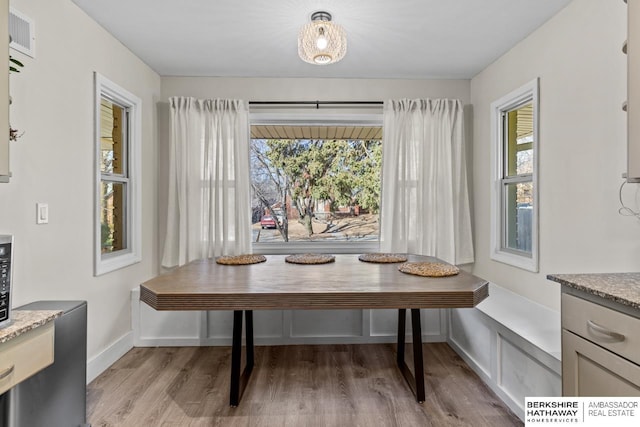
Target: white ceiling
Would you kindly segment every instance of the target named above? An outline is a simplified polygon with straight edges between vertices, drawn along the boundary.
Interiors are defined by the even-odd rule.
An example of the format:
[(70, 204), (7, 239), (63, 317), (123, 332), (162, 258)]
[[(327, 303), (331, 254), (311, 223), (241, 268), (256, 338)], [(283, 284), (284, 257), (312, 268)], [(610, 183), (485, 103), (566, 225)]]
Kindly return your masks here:
[[(570, 0), (233, 0), (72, 0), (83, 10), (162, 76), (311, 77), (372, 78), (471, 78), (520, 41), (568, 4)], [(311, 13), (320, 10), (330, 12), (335, 22), (341, 24), (347, 32), (348, 46), (346, 57), (339, 63), (323, 66), (308, 64), (298, 58), (296, 37), (300, 27), (310, 20)]]

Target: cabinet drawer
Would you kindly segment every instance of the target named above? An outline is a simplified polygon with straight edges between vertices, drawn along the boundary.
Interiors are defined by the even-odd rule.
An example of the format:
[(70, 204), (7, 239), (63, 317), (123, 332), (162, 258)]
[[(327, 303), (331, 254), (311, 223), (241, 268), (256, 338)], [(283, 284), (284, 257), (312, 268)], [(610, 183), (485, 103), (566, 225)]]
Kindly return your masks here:
[(0, 393), (3, 393), (14, 386), (37, 372), (53, 363), (54, 357), (54, 322), (50, 322), (44, 325), (23, 334), (5, 343), (0, 344), (0, 378)]
[(627, 315), (589, 301), (566, 294), (562, 294), (562, 327), (619, 355), (640, 365), (640, 319)]

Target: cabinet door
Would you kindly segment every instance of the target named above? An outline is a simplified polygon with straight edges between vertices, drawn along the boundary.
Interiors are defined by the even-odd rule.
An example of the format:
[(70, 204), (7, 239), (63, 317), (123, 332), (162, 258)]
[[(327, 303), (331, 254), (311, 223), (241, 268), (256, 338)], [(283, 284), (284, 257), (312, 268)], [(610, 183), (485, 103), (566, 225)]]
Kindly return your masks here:
[(9, 80), (8, 76), (9, 62), (9, 46), (8, 18), (9, 0), (0, 0), (0, 182), (7, 181), (9, 174)]
[(629, 361), (568, 331), (563, 329), (562, 334), (562, 378), (563, 396), (609, 396), (613, 397), (628, 396), (640, 396), (640, 366)]

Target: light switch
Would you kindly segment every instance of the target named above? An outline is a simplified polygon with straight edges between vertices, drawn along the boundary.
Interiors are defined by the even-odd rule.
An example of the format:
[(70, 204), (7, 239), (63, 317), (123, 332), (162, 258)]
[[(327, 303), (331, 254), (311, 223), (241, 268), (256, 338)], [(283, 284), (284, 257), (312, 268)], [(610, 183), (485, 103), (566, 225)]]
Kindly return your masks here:
[(39, 224), (47, 224), (48, 222), (48, 218), (49, 214), (48, 209), (48, 204), (46, 203), (38, 203), (36, 204), (37, 208), (37, 213), (36, 223)]

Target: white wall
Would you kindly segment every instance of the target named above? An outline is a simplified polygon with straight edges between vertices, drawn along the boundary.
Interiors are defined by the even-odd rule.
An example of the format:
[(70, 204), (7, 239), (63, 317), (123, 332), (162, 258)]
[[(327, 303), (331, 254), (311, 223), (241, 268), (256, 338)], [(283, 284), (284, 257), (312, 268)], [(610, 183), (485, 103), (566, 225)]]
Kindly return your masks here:
[(389, 99), (430, 97), (435, 98), (458, 98), (466, 105), (469, 100), (469, 80), (426, 80), (371, 79), (305, 78), (231, 78), (209, 77), (162, 77), (162, 98), (165, 102), (170, 96), (192, 96), (200, 98), (237, 98), (253, 101), (268, 101), (281, 100), (286, 101), (345, 100), (349, 101), (360, 100), (374, 100), (381, 101)]
[[(597, 0), (575, 0), (557, 15), (502, 57), (471, 80), (471, 100), (474, 111), (474, 180), (475, 239), (476, 259), (474, 274), (554, 309), (560, 309), (559, 285), (546, 280), (546, 274), (554, 273), (640, 271), (640, 221), (619, 215), (618, 189), (622, 181), (621, 174), (626, 168), (626, 118), (621, 106), (626, 97), (626, 59), (620, 50), (626, 37), (626, 5), (621, 1)], [(536, 77), (540, 77), (539, 205), (540, 211), (540, 273), (532, 273), (489, 260), (490, 204), (490, 103)], [(638, 188), (636, 184), (626, 187), (624, 194), (627, 202), (637, 209), (634, 199)]]
[[(34, 20), (36, 33), (36, 58), (32, 59), (12, 50), (11, 54), (26, 64), (21, 73), (11, 75), (11, 123), (25, 134), (16, 142), (11, 142), (11, 168), (13, 175), (9, 184), (0, 184), (0, 233), (14, 233), (16, 249), (12, 284), (13, 306), (44, 299), (88, 300), (88, 355), (91, 360), (123, 336), (131, 335), (130, 290), (141, 282), (155, 275), (157, 270), (157, 191), (156, 187), (157, 155), (155, 146), (157, 123), (155, 106), (160, 94), (160, 77), (69, 0), (12, 0), (11, 5)], [(142, 154), (143, 160), (142, 181), (142, 263), (96, 278), (93, 276), (92, 253), (93, 249), (94, 93), (93, 74), (95, 70), (142, 99)], [(35, 225), (35, 202), (49, 203), (50, 221), (47, 225)]]

